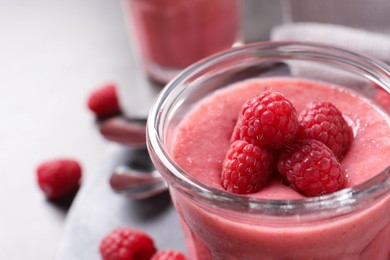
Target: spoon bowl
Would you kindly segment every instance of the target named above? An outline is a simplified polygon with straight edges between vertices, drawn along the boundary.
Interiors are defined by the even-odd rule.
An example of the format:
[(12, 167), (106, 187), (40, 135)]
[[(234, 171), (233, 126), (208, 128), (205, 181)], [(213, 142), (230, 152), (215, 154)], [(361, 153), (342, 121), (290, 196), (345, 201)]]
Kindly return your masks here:
[(127, 163), (117, 166), (114, 170), (110, 178), (110, 184), (113, 190), (119, 193), (123, 193), (128, 197), (134, 199), (144, 199), (155, 196), (163, 192), (167, 191), (168, 187), (165, 181), (160, 174), (154, 167), (150, 159), (146, 149), (142, 149), (138, 150), (134, 150)]

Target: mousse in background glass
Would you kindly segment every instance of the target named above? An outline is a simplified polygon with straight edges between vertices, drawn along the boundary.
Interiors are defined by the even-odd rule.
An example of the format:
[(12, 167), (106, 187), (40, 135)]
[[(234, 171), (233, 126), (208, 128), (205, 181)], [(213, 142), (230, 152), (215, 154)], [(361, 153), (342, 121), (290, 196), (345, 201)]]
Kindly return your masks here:
[(171, 79), (180, 71), (191, 64), (205, 57), (215, 53), (229, 48), (239, 41), (240, 37), (240, 0), (124, 0), (124, 7), (128, 22), (130, 34), (141, 53), (144, 68), (151, 79), (164, 84)]

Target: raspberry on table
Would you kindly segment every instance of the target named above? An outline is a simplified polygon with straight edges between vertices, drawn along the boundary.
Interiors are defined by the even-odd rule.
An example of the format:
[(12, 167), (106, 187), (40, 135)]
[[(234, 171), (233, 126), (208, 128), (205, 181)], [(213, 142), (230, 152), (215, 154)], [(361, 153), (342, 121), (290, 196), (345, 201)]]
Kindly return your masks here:
[(129, 227), (120, 227), (113, 230), (109, 233), (101, 240), (99, 249), (101, 256), (103, 260), (150, 260), (152, 256), (156, 253), (156, 249), (153, 241), (151, 237), (141, 230), (133, 229)]
[(181, 252), (173, 250), (162, 250), (164, 251), (160, 251), (153, 255), (154, 256), (150, 259), (153, 260), (186, 260), (186, 259), (185, 255)]
[(59, 158), (46, 161), (39, 164), (36, 170), (36, 175), (38, 184), (41, 190), (43, 191), (47, 198), (55, 200), (63, 198), (74, 193), (79, 187), (82, 174), (82, 169), (78, 161), (73, 159), (63, 158)]
[(110, 83), (102, 86), (96, 89), (92, 92), (88, 98), (87, 104), (89, 109), (94, 113), (97, 118), (104, 118), (119, 114), (121, 111), (117, 94), (117, 88), (114, 83)]
[(231, 141), (239, 140), (243, 140), (254, 145), (271, 149), (279, 149), (284, 145), (293, 141), (298, 130), (298, 122), (296, 110), (290, 101), (282, 94), (278, 92), (271, 92), (267, 91), (247, 101), (242, 107), (239, 118), (232, 135)]
[(274, 162), (273, 155), (268, 151), (242, 140), (237, 140), (230, 145), (222, 165), (221, 180), (222, 185), (227, 191), (239, 194), (245, 194), (257, 192), (260, 188), (264, 186), (272, 173), (273, 169), (272, 167)]
[(348, 124), (343, 117), (341, 112), (330, 102), (312, 102), (299, 114), (299, 136), (304, 139), (315, 139), (323, 143), (328, 146), (339, 160), (346, 154), (353, 140), (353, 135), (351, 127)]
[(327, 194), (341, 189), (346, 182), (346, 178), (343, 172), (341, 165), (330, 149), (326, 145), (319, 141), (312, 139), (298, 139), (287, 148), (281, 152), (277, 165), (278, 170), (286, 179), (294, 189), (308, 196), (315, 196)]

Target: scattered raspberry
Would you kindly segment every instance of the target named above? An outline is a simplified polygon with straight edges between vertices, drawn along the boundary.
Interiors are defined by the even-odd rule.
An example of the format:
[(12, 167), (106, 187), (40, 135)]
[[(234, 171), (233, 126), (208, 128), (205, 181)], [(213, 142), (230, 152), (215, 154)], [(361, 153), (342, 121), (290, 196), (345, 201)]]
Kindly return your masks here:
[(152, 256), (156, 253), (156, 249), (153, 241), (147, 234), (139, 230), (134, 229), (127, 227), (121, 227), (112, 231), (103, 238), (100, 244), (99, 250), (103, 260), (150, 260)]
[(36, 171), (38, 184), (41, 189), (49, 199), (54, 199), (52, 200), (60, 199), (72, 194), (77, 190), (79, 186), (82, 173), (81, 167), (79, 163), (75, 160), (71, 159), (53, 159), (42, 163), (38, 166)]
[(103, 86), (93, 91), (90, 95), (88, 99), (88, 106), (91, 111), (95, 113), (96, 117), (103, 118), (115, 115), (120, 113), (120, 108), (117, 93), (116, 85), (111, 83)]
[(340, 163), (329, 148), (321, 142), (313, 139), (303, 139), (297, 141), (281, 152), (277, 166), (280, 173), (284, 176), (294, 189), (308, 196), (314, 196), (326, 194), (336, 191), (342, 188), (346, 180)]
[(186, 258), (184, 254), (178, 251), (172, 250), (163, 250), (165, 251), (160, 251), (153, 255), (154, 256), (150, 259), (153, 260), (186, 260)]
[(330, 148), (338, 159), (341, 159), (347, 152), (351, 144), (353, 138), (352, 129), (345, 120), (339, 110), (332, 104), (328, 102), (312, 102), (299, 114), (299, 135), (304, 139), (315, 139), (322, 142)]
[(240, 194), (245, 194), (257, 192), (261, 187), (265, 185), (268, 178), (272, 174), (273, 155), (266, 150), (248, 143), (245, 141), (237, 140), (232, 143), (229, 148), (222, 166), (221, 181), (222, 185), (227, 191)]
[(258, 96), (247, 101), (243, 106), (236, 126), (233, 132), (232, 141), (240, 139), (257, 146), (273, 149), (280, 149), (283, 145), (293, 141), (298, 129), (298, 121), (295, 109), (292, 104), (283, 94), (276, 92), (264, 92)]

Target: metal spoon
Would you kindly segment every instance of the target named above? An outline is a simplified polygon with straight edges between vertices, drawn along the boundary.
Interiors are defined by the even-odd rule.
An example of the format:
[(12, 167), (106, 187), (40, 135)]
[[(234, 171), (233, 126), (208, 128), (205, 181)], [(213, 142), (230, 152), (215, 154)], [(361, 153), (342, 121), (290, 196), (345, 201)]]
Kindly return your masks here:
[(123, 193), (130, 198), (135, 199), (145, 199), (156, 195), (166, 191), (168, 187), (165, 181), (160, 174), (154, 167), (146, 149), (133, 149), (129, 151), (127, 162), (116, 167), (113, 172), (110, 178), (110, 184), (113, 190), (119, 193)]
[(123, 193), (127, 196), (133, 199), (145, 199), (159, 194), (166, 191), (168, 187), (166, 183), (157, 170), (146, 172), (139, 171), (124, 165), (119, 165), (114, 171), (110, 179), (110, 185), (116, 192)]
[[(107, 140), (125, 145), (125, 146), (138, 149), (139, 148), (146, 148), (146, 133), (145, 131), (146, 119), (135, 119), (131, 120), (123, 115), (119, 115), (103, 120), (98, 123), (98, 127), (100, 132), (103, 136)], [(148, 156), (147, 154), (144, 156)]]

